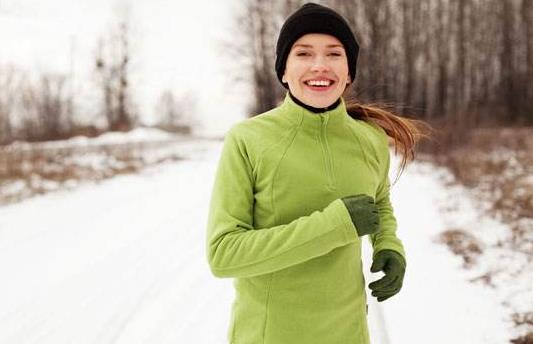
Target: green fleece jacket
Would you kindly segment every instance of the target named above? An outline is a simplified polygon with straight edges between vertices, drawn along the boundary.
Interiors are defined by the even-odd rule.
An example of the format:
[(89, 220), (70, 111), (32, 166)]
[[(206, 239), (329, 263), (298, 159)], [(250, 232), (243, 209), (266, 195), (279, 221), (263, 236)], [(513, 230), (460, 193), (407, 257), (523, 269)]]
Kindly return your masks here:
[(361, 257), (361, 241), (341, 197), (364, 193), (375, 198), (380, 218), (380, 230), (369, 237), (374, 254), (383, 249), (392, 249), (405, 256), (403, 246), (396, 234), (397, 224), (389, 198), (389, 157), (388, 139), (383, 129), (360, 120), (355, 120), (347, 114), (344, 99), (335, 109), (322, 113), (313, 113), (295, 103), (288, 94), (283, 103), (274, 109), (235, 124), (226, 134), (216, 173), (209, 207), (206, 242), (207, 259), (212, 272), (216, 277), (234, 277), (235, 292), (227, 338), (230, 344), (368, 344), (369, 340), (366, 312), (366, 293)]

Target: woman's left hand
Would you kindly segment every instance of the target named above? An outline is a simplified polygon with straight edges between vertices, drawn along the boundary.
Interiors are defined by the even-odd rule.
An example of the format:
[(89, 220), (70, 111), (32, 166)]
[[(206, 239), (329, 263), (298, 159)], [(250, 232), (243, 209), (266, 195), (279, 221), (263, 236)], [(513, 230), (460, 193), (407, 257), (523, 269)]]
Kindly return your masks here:
[(370, 271), (373, 272), (383, 271), (386, 275), (380, 279), (369, 284), (369, 288), (372, 289), (372, 296), (376, 296), (379, 303), (398, 293), (402, 287), (406, 266), (406, 262), (402, 255), (393, 250), (386, 249), (379, 252), (375, 256)]

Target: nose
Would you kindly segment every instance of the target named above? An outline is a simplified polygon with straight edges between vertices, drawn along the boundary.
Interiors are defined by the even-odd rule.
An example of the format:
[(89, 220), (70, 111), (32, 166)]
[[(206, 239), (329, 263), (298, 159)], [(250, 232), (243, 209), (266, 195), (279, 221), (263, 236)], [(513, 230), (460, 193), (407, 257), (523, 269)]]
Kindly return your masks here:
[(327, 71), (329, 68), (324, 58), (320, 56), (316, 56), (313, 61), (312, 63), (311, 70), (313, 71), (320, 72)]

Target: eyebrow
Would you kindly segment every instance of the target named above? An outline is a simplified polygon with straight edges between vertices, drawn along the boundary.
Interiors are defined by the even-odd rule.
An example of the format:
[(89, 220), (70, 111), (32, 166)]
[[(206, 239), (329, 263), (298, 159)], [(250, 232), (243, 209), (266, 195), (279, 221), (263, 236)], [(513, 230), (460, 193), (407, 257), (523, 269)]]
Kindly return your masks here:
[[(313, 47), (313, 45), (307, 44), (295, 44), (294, 47), (298, 47), (311, 48)], [(330, 45), (325, 46), (328, 48), (340, 47), (343, 47), (343, 45), (341, 44), (332, 44)]]

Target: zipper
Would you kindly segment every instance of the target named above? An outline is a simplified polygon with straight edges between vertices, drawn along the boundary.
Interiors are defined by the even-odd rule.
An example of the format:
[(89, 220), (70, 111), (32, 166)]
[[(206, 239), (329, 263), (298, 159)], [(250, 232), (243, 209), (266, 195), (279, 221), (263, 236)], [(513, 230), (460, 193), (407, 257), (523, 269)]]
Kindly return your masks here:
[(336, 185), (333, 172), (333, 164), (331, 155), (329, 151), (329, 147), (327, 142), (326, 129), (329, 117), (328, 113), (324, 115), (319, 115), (321, 119), (321, 136), (320, 134), (321, 139), (322, 151), (323, 151), (326, 168), (327, 179), (326, 186), (331, 190), (336, 190)]

